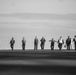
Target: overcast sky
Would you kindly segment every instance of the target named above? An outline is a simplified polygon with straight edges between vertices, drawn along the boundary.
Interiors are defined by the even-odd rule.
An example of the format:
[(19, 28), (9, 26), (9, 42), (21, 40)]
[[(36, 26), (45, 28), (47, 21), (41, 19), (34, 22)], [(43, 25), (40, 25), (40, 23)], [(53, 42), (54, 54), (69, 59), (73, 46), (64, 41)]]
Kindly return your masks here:
[(75, 11), (76, 4), (76, 0), (0, 0), (0, 13), (6, 13), (4, 14), (8, 13), (6, 14), (11, 13), (44, 13), (59, 14), (76, 14), (76, 9)]
[[(17, 48), (21, 48), (21, 41), (22, 37), (24, 37), (25, 35), (27, 42), (27, 48), (33, 48), (33, 40), (36, 35), (37, 37), (38, 35), (39, 41), (42, 36), (44, 36), (46, 38), (47, 42), (46, 43), (46, 48), (50, 48), (50, 43), (48, 41), (50, 39), (53, 37), (57, 40), (59, 37), (60, 36), (62, 35), (65, 40), (69, 34), (73, 39), (74, 34), (75, 36), (76, 28), (76, 0), (0, 0), (0, 33), (1, 45), (0, 47), (3, 48), (9, 48), (9, 42), (12, 36), (14, 36), (16, 41), (16, 43), (15, 47)], [(56, 45), (57, 47), (57, 44)]]

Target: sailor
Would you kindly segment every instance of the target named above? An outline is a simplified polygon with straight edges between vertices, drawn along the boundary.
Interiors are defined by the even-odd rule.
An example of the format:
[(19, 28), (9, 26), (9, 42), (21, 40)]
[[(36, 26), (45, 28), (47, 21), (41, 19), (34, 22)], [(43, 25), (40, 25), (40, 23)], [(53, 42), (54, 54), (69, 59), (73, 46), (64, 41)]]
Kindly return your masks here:
[(50, 46), (52, 51), (53, 49), (54, 51), (54, 46), (56, 41), (52, 38), (52, 39), (48, 41), (51, 42), (51, 46)]
[(64, 45), (64, 41), (61, 35), (60, 38), (58, 40), (58, 46), (60, 51), (62, 48), (63, 43)]
[(25, 50), (26, 41), (24, 36), (23, 38), (22, 41), (22, 50)]
[(67, 50), (70, 50), (71, 44), (71, 39), (69, 35), (68, 38), (67, 37), (66, 42)]
[(10, 42), (10, 46), (12, 50), (14, 49), (14, 45), (15, 41), (13, 36)]
[(44, 50), (45, 43), (46, 41), (44, 37), (42, 37), (40, 41), (41, 41), (41, 44), (40, 45), (42, 50)]
[(76, 49), (76, 34), (73, 39), (74, 45), (75, 51)]
[(34, 40), (34, 50), (37, 50), (38, 48), (38, 40), (37, 35)]

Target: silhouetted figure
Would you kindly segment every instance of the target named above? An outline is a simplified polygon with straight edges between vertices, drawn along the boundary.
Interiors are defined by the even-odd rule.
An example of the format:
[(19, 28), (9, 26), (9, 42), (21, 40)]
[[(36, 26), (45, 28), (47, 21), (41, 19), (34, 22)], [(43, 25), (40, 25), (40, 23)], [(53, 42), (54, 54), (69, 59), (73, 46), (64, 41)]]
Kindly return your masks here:
[(74, 45), (75, 51), (76, 49), (76, 34), (73, 39)]
[(45, 43), (46, 41), (44, 37), (42, 37), (40, 41), (41, 41), (41, 45), (40, 45), (42, 50), (44, 50)]
[(12, 38), (10, 42), (10, 46), (12, 50), (14, 49), (14, 45), (15, 41), (13, 37)]
[(60, 38), (58, 40), (58, 46), (60, 51), (62, 48), (63, 43), (64, 45), (64, 41), (61, 35)]
[(37, 50), (38, 48), (38, 41), (37, 37), (35, 37), (34, 42), (34, 50)]
[(71, 37), (71, 46), (70, 46), (72, 50), (72, 46), (73, 42)]
[(53, 49), (54, 51), (54, 46), (56, 41), (52, 38), (52, 39), (48, 41), (51, 42), (51, 46), (50, 46), (52, 51)]
[(67, 50), (70, 50), (71, 44), (71, 39), (69, 35), (68, 38), (67, 37), (66, 42)]
[(24, 36), (23, 38), (22, 41), (22, 50), (25, 50), (26, 41)]

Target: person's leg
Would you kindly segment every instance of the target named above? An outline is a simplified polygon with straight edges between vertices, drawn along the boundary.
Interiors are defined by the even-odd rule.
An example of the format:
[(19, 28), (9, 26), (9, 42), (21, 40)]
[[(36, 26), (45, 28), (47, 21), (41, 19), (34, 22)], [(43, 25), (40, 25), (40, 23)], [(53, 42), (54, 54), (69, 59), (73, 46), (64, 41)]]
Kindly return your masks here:
[(23, 43), (22, 45), (22, 51), (23, 49)]
[(51, 50), (55, 49), (54, 48), (53, 44), (51, 47)]
[(44, 51), (44, 45), (43, 43), (42, 48)]
[(59, 50), (61, 50), (61, 44), (59, 42)]
[(13, 46), (12, 49), (13, 51)]
[(60, 42), (58, 45), (60, 51)]
[(42, 48), (44, 51), (44, 45), (43, 43)]
[(70, 49), (70, 44), (69, 46), (69, 51)]
[(35, 47), (36, 51), (37, 49), (37, 44)]
[(41, 43), (41, 49), (43, 49), (43, 45)]
[(53, 46), (53, 51), (54, 49), (54, 44)]
[(76, 51), (76, 47), (75, 45), (75, 49)]
[(53, 46), (53, 51), (54, 49), (54, 44)]
[(53, 47), (52, 45), (52, 49), (53, 51)]
[(51, 51), (52, 49), (52, 44), (51, 46)]
[(25, 51), (25, 44), (23, 48), (24, 48)]
[(38, 50), (38, 44), (36, 47), (36, 50)]
[(25, 44), (22, 45), (23, 49), (24, 51), (25, 49)]
[(76, 49), (76, 43), (75, 45), (75, 51)]
[(35, 43), (34, 45), (34, 51), (35, 49)]
[(67, 50), (69, 50), (69, 45), (67, 45)]
[(41, 51), (43, 49), (42, 45), (41, 47)]
[(68, 44), (67, 46), (67, 51), (68, 49)]
[(10, 46), (12, 50), (12, 45), (10, 45)]
[(62, 44), (60, 42), (60, 51), (62, 48)]
[(12, 51), (14, 46), (15, 45), (12, 45)]
[(42, 42), (40, 45), (42, 51)]

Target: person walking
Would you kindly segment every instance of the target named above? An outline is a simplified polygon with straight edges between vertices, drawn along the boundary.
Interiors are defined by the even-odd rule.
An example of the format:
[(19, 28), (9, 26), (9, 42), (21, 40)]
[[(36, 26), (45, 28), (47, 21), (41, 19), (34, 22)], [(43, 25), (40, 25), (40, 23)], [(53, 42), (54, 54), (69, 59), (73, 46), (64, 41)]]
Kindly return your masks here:
[(74, 48), (76, 51), (76, 34), (73, 39), (74, 44)]
[(66, 42), (67, 50), (70, 50), (71, 44), (71, 39), (69, 35), (68, 38), (67, 37)]
[(41, 44), (40, 45), (42, 50), (44, 50), (45, 43), (46, 41), (44, 37), (42, 37), (40, 41), (41, 41)]
[(14, 47), (15, 41), (13, 36), (12, 39), (10, 41), (10, 46), (13, 51)]
[(38, 48), (38, 40), (37, 35), (34, 40), (34, 50), (37, 50)]
[(52, 39), (48, 41), (51, 42), (51, 46), (50, 44), (51, 50), (55, 50), (54, 49), (55, 42), (58, 42), (56, 41), (52, 38)]
[(22, 41), (22, 50), (25, 50), (26, 41), (24, 36), (23, 38)]
[(61, 35), (60, 38), (58, 40), (58, 46), (60, 51), (62, 48), (63, 43), (64, 45), (64, 41)]

